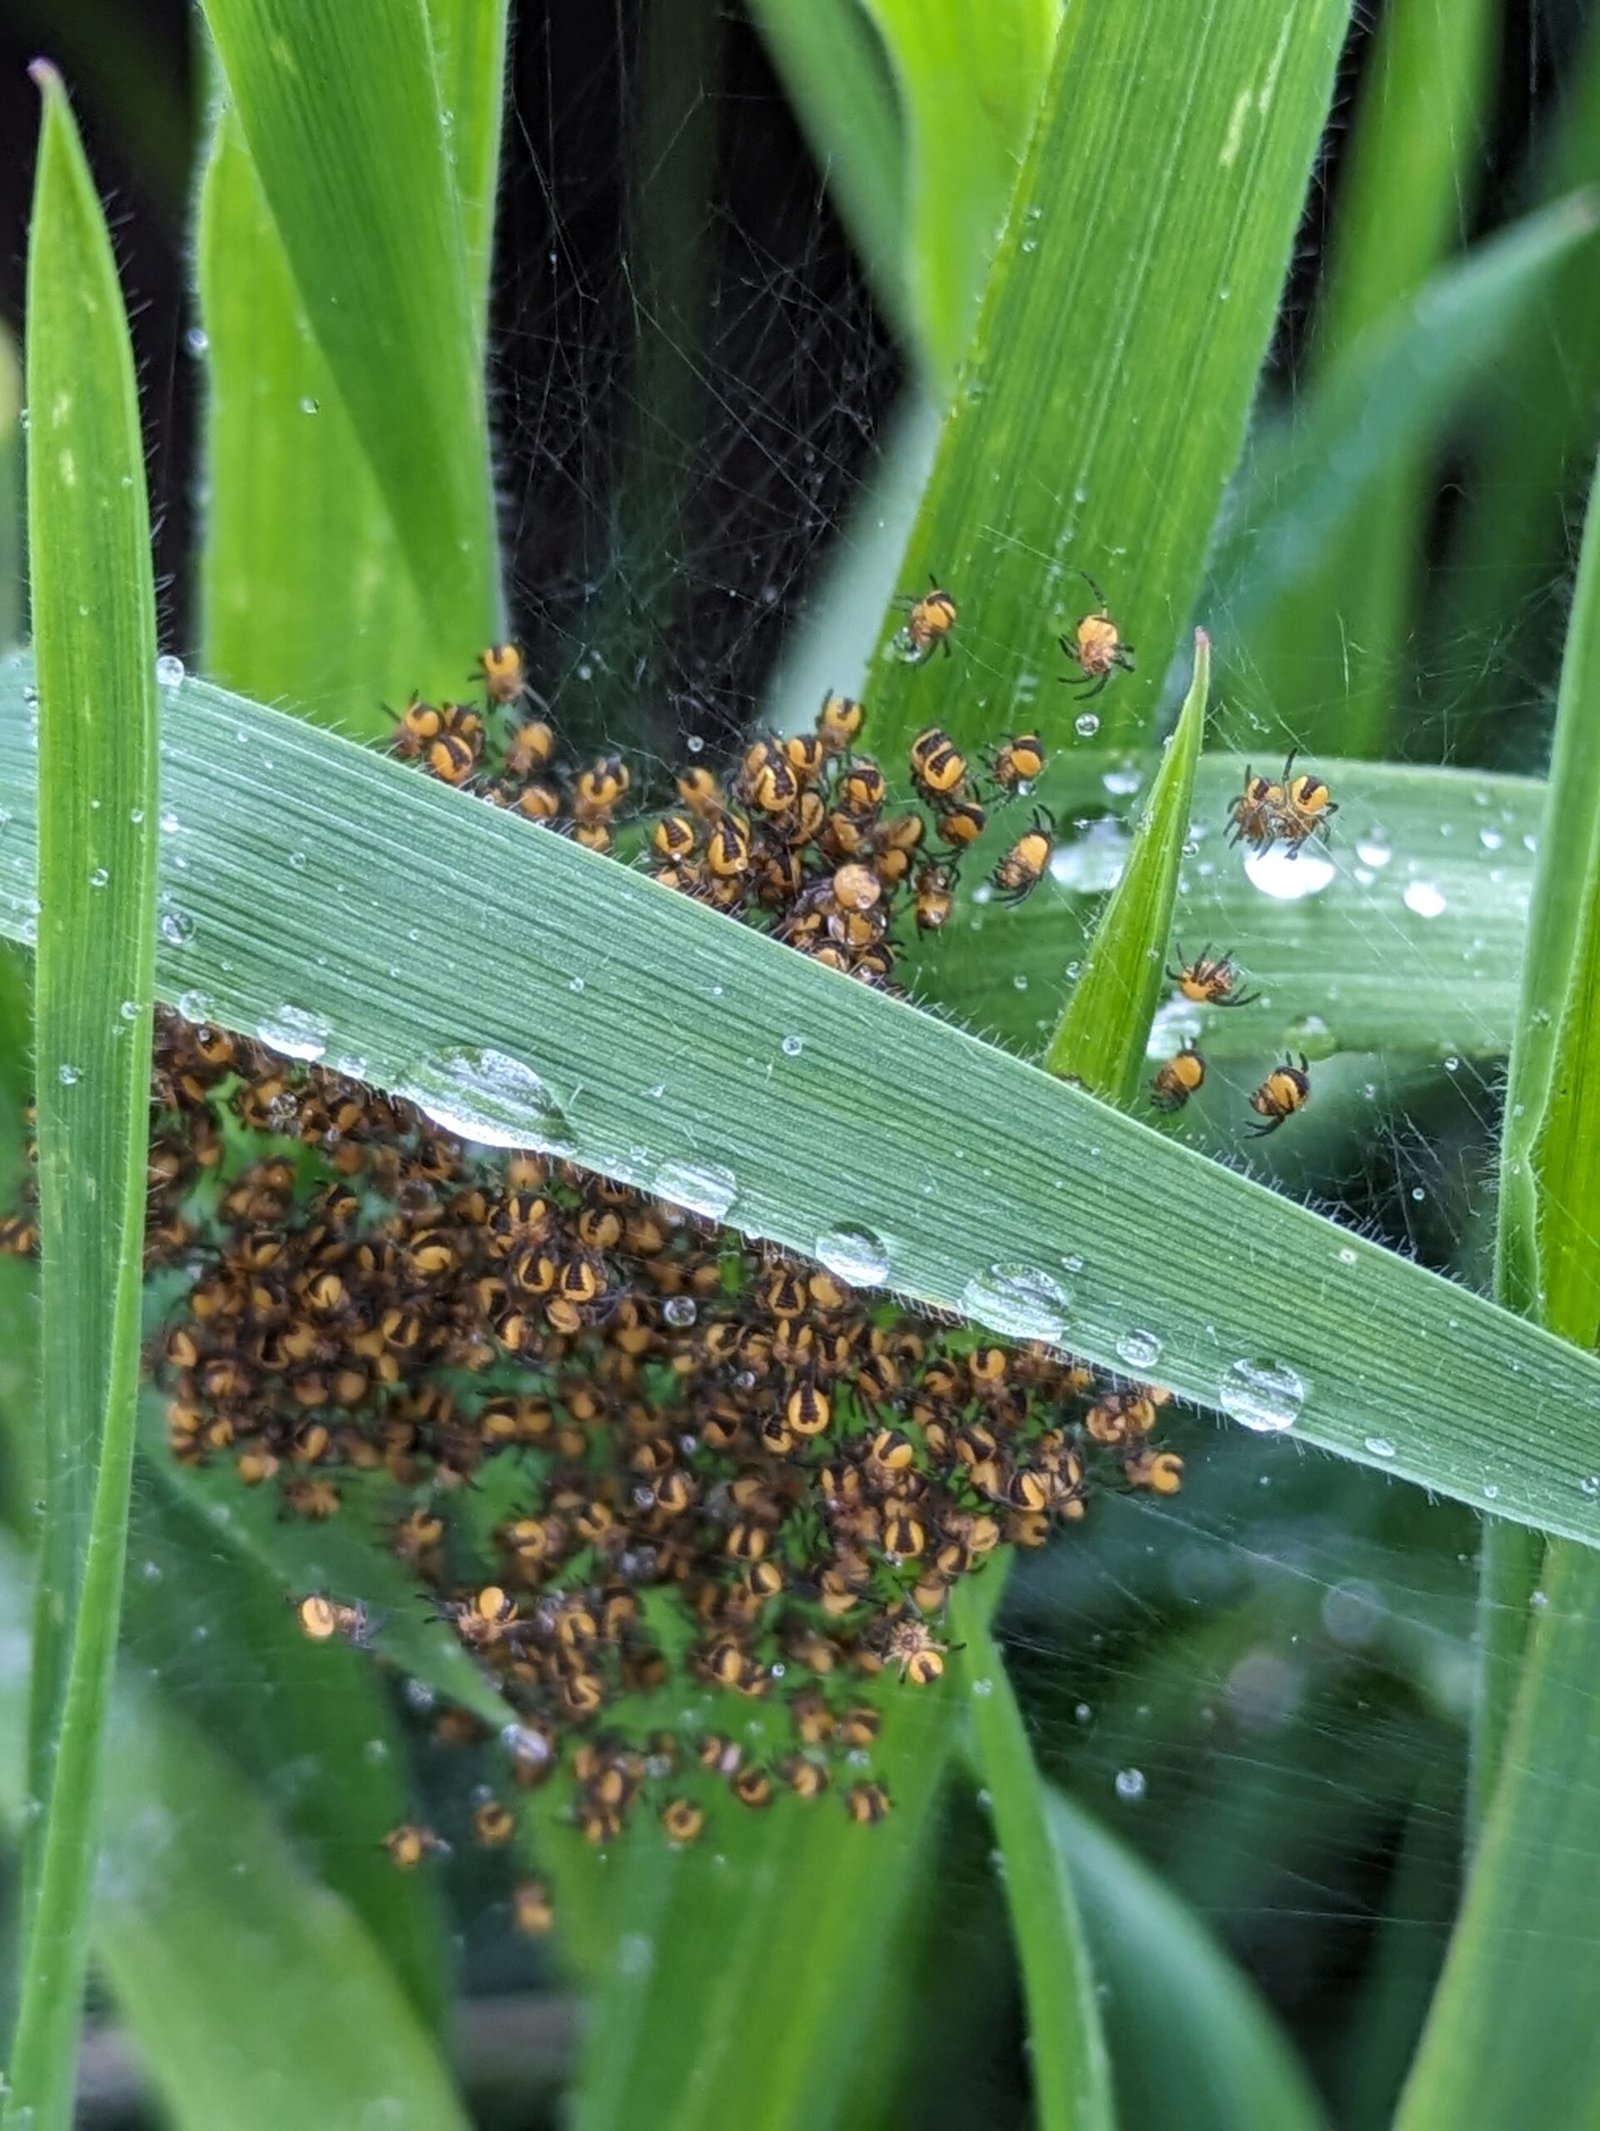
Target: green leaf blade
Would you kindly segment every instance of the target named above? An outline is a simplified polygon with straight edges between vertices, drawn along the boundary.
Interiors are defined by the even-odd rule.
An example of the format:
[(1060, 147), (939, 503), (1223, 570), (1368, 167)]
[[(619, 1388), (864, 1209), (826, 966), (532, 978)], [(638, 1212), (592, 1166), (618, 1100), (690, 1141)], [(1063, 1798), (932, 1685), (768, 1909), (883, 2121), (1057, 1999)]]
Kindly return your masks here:
[[(1078, 571), (1102, 585), (1116, 623), (1138, 654), (1137, 674), (1119, 674), (1096, 705), (1102, 737), (1117, 743), (1149, 736), (1169, 656), (1189, 622), (1216, 513), (1235, 463), (1280, 296), (1301, 201), (1321, 133), (1347, 13), (1343, 0), (1172, 8), (1126, 0), (1070, 9), (958, 391), (903, 565), (901, 586), (921, 590), (932, 571), (960, 604), (954, 658), (919, 671), (893, 655), (889, 627), (878, 645), (887, 660), (868, 689), (879, 755), (891, 760), (933, 716), (966, 745), (1039, 717), (1039, 690), (1059, 698), (1056, 636), (1095, 604)], [(965, 661), (982, 685), (956, 685)]]
[(1080, 1079), (1084, 1085), (1114, 1101), (1129, 1102), (1140, 1074), (1147, 1038), (1164, 980), (1164, 950), (1172, 930), (1181, 860), (1189, 834), (1209, 689), (1210, 641), (1203, 631), (1196, 631), (1193, 678), (1174, 733), (1162, 761), (1122, 876), (1096, 925), (1082, 974), (1075, 984), (1044, 1060), (1048, 1072)]
[[(1283, 1363), (1302, 1380), (1299, 1438), (1501, 1514), (1596, 1543), (1600, 1516), (1580, 1482), (1600, 1466), (1600, 1365), (1567, 1345), (931, 1016), (875, 994), (607, 860), (293, 720), (192, 681), (173, 692), (163, 759), (164, 797), (181, 825), (165, 849), (159, 989), (251, 1033), (291, 1006), (324, 1031), (325, 1060), (491, 1135), (560, 1148), (582, 1164), (721, 1211), (739, 1229), (809, 1254), (834, 1230), (869, 1227), (885, 1244), (894, 1289), (980, 1322), (1049, 1319), (1068, 1348), (1111, 1369), (1132, 1326), (1162, 1342), (1150, 1376), (1202, 1404), (1226, 1408), (1237, 1387), (1235, 1364)], [(32, 763), (27, 748), (0, 747), (0, 801), (13, 812), (0, 884), (0, 928), (15, 937), (31, 890)], [(26, 665), (0, 665), (0, 724), (19, 716)], [(816, 1160), (817, 1147), (848, 1143), (848, 1170)], [(1206, 1251), (1172, 1250), (1174, 1235), (1210, 1238)], [(460, 914), (441, 950), (437, 914)], [(1287, 1329), (1279, 1297), (1298, 1297)]]
[(375, 16), (331, 1), (208, 0), (205, 13), (261, 186), (309, 324), (389, 509), (400, 548), (440, 648), (480, 645), (495, 633), (499, 596), (478, 303), (448, 155), (429, 24), (421, 0), (402, 0)]
[(205, 522), (198, 558), (201, 664), (210, 676), (261, 699), (294, 701), (308, 717), (356, 736), (384, 737), (392, 724), (383, 704), (403, 705), (411, 691), (445, 693), (463, 680), (464, 661), (458, 643), (442, 650), (406, 565), (392, 516), (301, 305), (236, 114), (226, 107), (217, 113), (200, 176), (195, 249), (200, 309), (206, 341), (204, 382)]
[(989, 1625), (987, 1603), (968, 1583), (951, 1594), (952, 1633), (966, 1645), (962, 1658), (976, 1765), (991, 1800), (995, 1831), (1004, 1865), (1006, 1898), (1021, 1966), (1031, 2042), (1031, 2075), (1040, 2131), (1113, 2131), (1116, 2122), (1110, 2071), (1091, 1966), (1074, 1892), (1061, 1849), (1051, 1838), (1046, 1791), (1033, 1757), (1021, 1711)]
[[(1557, 1542), (1546, 1550), (1538, 1592), (1539, 1557), (1522, 1536), (1487, 1530), (1479, 1611), (1483, 1634), (1471, 1773), (1478, 1831), (1465, 1900), (1397, 2119), (1402, 2131), (1432, 2131), (1454, 2120), (1506, 2125), (1548, 2112), (1549, 2122), (1590, 2123), (1600, 2117), (1600, 2055), (1587, 1965), (1572, 1950), (1583, 1944), (1592, 1908), (1589, 1874), (1558, 1865), (1595, 1852), (1600, 1748), (1589, 1706), (1600, 1643), (1600, 1580), (1592, 1552)], [(1503, 1137), (1496, 1286), (1507, 1299), (1585, 1348), (1600, 1339), (1600, 1245), (1590, 1217), (1600, 1165), (1600, 976), (1600, 481), (1592, 487), (1568, 636)]]
[(120, 1605), (138, 1371), (154, 949), (157, 788), (156, 636), (148, 506), (131, 344), (108, 233), (58, 75), (42, 62), (34, 69), (45, 103), (29, 250), (27, 372), (32, 419), (28, 466), (30, 557), (39, 700), (38, 945), (35, 980), (46, 1492), (27, 1759), (38, 1814), (26, 1852), (27, 1951), (7, 2107), (41, 2128), (66, 2123), (71, 2107), (104, 1722)]
[(1234, 2131), (1243, 2124), (1271, 2126), (1273, 2131), (1320, 2131), (1325, 2116), (1290, 2045), (1271, 2012), (1196, 1916), (1147, 1865), (1066, 1794), (1050, 1786), (1047, 1797), (1048, 1833), (1069, 1875), (1081, 1909), (1096, 1968), (1105, 1985), (1104, 2014), (1124, 2123), (1141, 2126), (1182, 2121), (1188, 2131)]

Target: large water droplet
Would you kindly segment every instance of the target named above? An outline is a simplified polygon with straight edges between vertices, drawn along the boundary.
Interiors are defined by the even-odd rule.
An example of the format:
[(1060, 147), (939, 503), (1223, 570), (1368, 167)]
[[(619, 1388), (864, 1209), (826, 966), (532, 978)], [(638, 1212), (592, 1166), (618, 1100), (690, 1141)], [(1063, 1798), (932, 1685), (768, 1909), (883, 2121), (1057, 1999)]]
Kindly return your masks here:
[(1224, 1374), (1219, 1387), (1218, 1403), (1222, 1411), (1245, 1427), (1259, 1433), (1279, 1433), (1293, 1427), (1304, 1401), (1305, 1385), (1296, 1371), (1282, 1362), (1239, 1359)]
[(1131, 1767), (1118, 1770), (1113, 1781), (1117, 1796), (1125, 1801), (1136, 1802), (1142, 1799), (1146, 1792), (1146, 1778), (1143, 1771), (1137, 1768)]
[(1116, 1348), (1119, 1358), (1130, 1367), (1142, 1369), (1152, 1367), (1159, 1358), (1162, 1344), (1156, 1335), (1144, 1329), (1132, 1329), (1117, 1337)]
[(162, 938), (171, 945), (182, 946), (191, 943), (195, 932), (195, 922), (190, 914), (178, 908), (172, 908), (163, 912), (159, 921), (159, 930)]
[(737, 1179), (732, 1171), (719, 1164), (669, 1161), (660, 1165), (653, 1178), (651, 1188), (659, 1198), (710, 1220), (722, 1220), (733, 1205), (737, 1190)]
[(681, 1295), (668, 1297), (663, 1305), (663, 1315), (667, 1323), (679, 1328), (685, 1328), (694, 1325), (697, 1317), (697, 1304), (692, 1297)]
[(842, 1229), (819, 1235), (812, 1253), (824, 1267), (854, 1286), (873, 1286), (882, 1284), (887, 1278), (890, 1262), (889, 1248), (876, 1236), (865, 1229)]
[(1246, 875), (1257, 890), (1276, 900), (1294, 901), (1313, 896), (1325, 890), (1336, 876), (1333, 861), (1322, 853), (1303, 845), (1296, 853), (1282, 846), (1274, 846), (1269, 851), (1252, 853), (1245, 862)]
[(1059, 1342), (1065, 1337), (1069, 1297), (1057, 1282), (1044, 1270), (1018, 1262), (992, 1265), (987, 1274), (968, 1280), (957, 1303), (962, 1314), (998, 1333), (1020, 1339)]
[(1447, 901), (1441, 890), (1431, 882), (1418, 880), (1409, 882), (1403, 891), (1402, 900), (1406, 907), (1415, 914), (1428, 919), (1435, 918), (1444, 913), (1447, 907)]
[(59, 1066), (57, 1076), (62, 1087), (71, 1087), (76, 1085), (82, 1077), (81, 1068), (63, 1061)]
[(456, 1050), (423, 1060), (410, 1071), (396, 1092), (412, 1102), (441, 1129), (472, 1143), (509, 1148), (534, 1148), (560, 1153), (571, 1152), (571, 1136), (565, 1113), (550, 1089), (527, 1064), (494, 1048)]
[(186, 676), (184, 662), (174, 655), (166, 654), (157, 658), (155, 671), (158, 684), (165, 688), (175, 688), (182, 684)]
[(259, 1040), (286, 1057), (315, 1062), (323, 1057), (329, 1032), (327, 1024), (309, 1011), (286, 1004), (258, 1023), (255, 1032)]

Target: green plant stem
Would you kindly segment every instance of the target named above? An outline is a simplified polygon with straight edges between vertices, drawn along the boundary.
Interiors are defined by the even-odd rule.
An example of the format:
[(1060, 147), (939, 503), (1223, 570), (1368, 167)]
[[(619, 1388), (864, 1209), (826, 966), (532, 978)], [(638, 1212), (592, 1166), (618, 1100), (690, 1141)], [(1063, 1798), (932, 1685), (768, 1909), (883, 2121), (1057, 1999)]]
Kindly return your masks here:
[(29, 528), (39, 701), (39, 921), (36, 1000), (45, 1503), (35, 1613), (27, 1762), (33, 1814), (24, 1849), (24, 1960), (4, 2124), (52, 2131), (70, 2122), (101, 1776), (102, 1742), (118, 1631), (138, 1381), (154, 951), (157, 792), (156, 637), (148, 510), (131, 347), (107, 231), (59, 76), (42, 61), (34, 69), (44, 106), (28, 259)]

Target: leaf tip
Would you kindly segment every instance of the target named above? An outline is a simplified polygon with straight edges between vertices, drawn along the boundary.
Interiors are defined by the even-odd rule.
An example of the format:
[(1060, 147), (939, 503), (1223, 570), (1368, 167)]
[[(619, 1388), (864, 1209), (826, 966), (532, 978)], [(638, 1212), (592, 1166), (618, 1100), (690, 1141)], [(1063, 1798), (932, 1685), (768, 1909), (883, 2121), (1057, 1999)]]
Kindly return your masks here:
[(63, 98), (65, 93), (62, 75), (53, 62), (43, 57), (38, 57), (29, 63), (27, 73), (47, 104), (54, 98)]
[(1194, 634), (1196, 656), (1209, 653), (1211, 646), (1211, 640), (1208, 633), (1204, 628), (1196, 627)]

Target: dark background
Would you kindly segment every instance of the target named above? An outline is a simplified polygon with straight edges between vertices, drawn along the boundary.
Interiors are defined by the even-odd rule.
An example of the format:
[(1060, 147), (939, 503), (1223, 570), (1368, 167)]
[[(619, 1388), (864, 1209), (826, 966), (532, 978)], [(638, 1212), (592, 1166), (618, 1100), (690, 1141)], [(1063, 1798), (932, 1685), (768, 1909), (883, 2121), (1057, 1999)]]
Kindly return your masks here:
[[(718, 10), (713, 104), (717, 165), (706, 230), (710, 278), (705, 387), (695, 433), (678, 437), (686, 502), (669, 599), (640, 584), (639, 604), (650, 612), (649, 676), (686, 728), (724, 737), (737, 727), (803, 591), (808, 565), (864, 471), (900, 378), (898, 360), (752, 27), (737, 6)], [(604, 590), (607, 533), (603, 506), (628, 415), (633, 313), (627, 262), (643, 8), (639, 1), (527, 0), (513, 10), (513, 104), (507, 120), (495, 282), (492, 387), (501, 452), (509, 583), (516, 626), (534, 646), (581, 645), (585, 606)], [(203, 107), (186, 0), (0, 0), (0, 138), (13, 147), (0, 166), (0, 319), (20, 323), (36, 97), (24, 69), (41, 50), (62, 66), (113, 218), (141, 361), (165, 642), (192, 654), (186, 566), (192, 538), (197, 366), (183, 349), (189, 326), (185, 221)], [(1498, 138), (1487, 145), (1476, 221), (1487, 226), (1515, 204), (1516, 178), (1592, 0), (1517, 0), (1506, 33)], [(1376, 12), (1358, 5), (1320, 182), (1307, 214), (1275, 363), (1289, 380), (1317, 284), (1323, 229)]]

